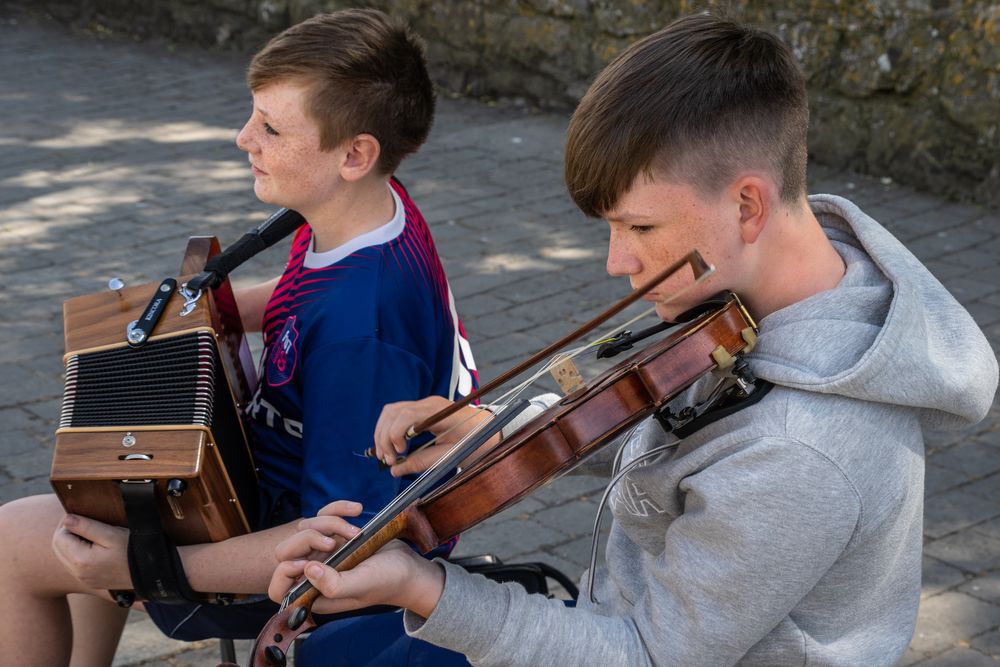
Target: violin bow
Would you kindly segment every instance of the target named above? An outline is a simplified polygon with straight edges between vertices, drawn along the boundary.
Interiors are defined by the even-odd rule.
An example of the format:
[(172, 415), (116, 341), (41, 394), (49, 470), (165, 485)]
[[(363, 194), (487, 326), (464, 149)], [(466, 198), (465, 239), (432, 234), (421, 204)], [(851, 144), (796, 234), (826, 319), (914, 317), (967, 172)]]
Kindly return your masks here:
[(692, 250), (606, 310), (578, 328), (559, 339), (460, 400), (453, 403), (408, 429), (406, 437), (410, 439), (425, 431), (432, 425), (450, 416), (519, 374), (568, 344), (586, 334), (633, 303), (686, 265), (690, 265), (697, 281), (714, 271), (713, 267), (706, 262), (697, 250)]

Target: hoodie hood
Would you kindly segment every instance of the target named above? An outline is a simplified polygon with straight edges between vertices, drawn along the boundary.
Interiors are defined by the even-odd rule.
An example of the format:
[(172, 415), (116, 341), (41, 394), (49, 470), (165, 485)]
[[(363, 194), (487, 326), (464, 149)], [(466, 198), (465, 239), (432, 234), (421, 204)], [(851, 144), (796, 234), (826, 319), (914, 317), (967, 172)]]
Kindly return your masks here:
[(924, 428), (960, 428), (983, 419), (992, 404), (998, 381), (997, 357), (983, 334), (968, 313), (943, 286), (897, 239), (848, 200), (833, 195), (816, 195), (808, 198), (814, 214), (848, 267), (839, 285), (762, 318), (758, 343), (751, 356), (753, 369), (760, 377), (791, 388), (911, 407), (918, 410)]

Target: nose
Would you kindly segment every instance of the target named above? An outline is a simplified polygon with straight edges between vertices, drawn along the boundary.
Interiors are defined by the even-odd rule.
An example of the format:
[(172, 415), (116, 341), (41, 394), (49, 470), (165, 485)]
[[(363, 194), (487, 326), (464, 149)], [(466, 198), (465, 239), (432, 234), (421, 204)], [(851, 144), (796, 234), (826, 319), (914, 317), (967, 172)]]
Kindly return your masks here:
[(250, 128), (250, 121), (248, 120), (239, 132), (236, 138), (236, 144), (238, 148), (248, 153), (252, 153), (256, 152), (257, 144), (252, 136), (252, 132)]
[(634, 252), (629, 242), (612, 230), (609, 241), (608, 254), (606, 266), (607, 273), (612, 276), (628, 276), (635, 275), (641, 272), (642, 268), (641, 262)]

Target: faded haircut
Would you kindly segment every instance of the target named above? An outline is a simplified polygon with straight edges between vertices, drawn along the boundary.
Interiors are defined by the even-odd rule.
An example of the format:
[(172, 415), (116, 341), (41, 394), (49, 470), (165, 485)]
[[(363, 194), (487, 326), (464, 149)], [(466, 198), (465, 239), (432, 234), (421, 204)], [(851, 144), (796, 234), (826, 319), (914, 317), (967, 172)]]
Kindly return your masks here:
[(254, 56), (248, 68), (247, 79), (250, 89), (256, 91), (276, 82), (301, 81), (308, 86), (305, 112), (320, 126), (320, 148), (326, 151), (361, 133), (372, 134), (379, 142), (381, 150), (377, 166), (379, 173), (391, 175), (405, 156), (416, 151), (426, 139), (432, 123), (435, 105), (434, 89), (427, 71), (423, 44), (405, 23), (374, 9), (348, 9), (313, 17), (291, 27), (276, 36)]
[(789, 48), (772, 34), (706, 14), (683, 18), (629, 46), (599, 74), (575, 111), (569, 125), (565, 158), (565, 182), (574, 201), (587, 216), (600, 217), (612, 210), (640, 173), (692, 185), (704, 196), (717, 194), (744, 169), (764, 170), (779, 183), (781, 200), (791, 204), (806, 193), (808, 106), (804, 78)]

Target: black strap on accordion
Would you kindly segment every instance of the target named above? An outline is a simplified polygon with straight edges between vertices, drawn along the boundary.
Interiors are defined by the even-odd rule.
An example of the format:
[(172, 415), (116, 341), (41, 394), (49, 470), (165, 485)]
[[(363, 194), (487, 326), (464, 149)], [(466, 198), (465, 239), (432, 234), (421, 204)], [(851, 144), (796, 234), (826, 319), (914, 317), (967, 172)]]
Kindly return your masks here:
[(253, 230), (247, 233), (236, 242), (208, 261), (201, 273), (188, 281), (187, 288), (192, 291), (217, 288), (223, 282), (230, 272), (260, 252), (276, 243), (294, 231), (305, 222), (302, 215), (293, 210), (282, 208)]
[[(282, 207), (256, 228), (245, 234), (241, 238), (214, 257), (208, 260), (202, 272), (188, 281), (187, 287), (190, 291), (214, 289), (224, 281), (230, 272), (260, 252), (280, 241), (305, 223), (304, 216), (293, 210)], [(406, 187), (393, 175), (392, 180), (406, 192)]]
[[(127, 550), (129, 570), (136, 596), (148, 600), (169, 604), (179, 604), (187, 602), (214, 602), (217, 596), (199, 593), (193, 590), (187, 580), (177, 548), (165, 534), (158, 509), (155, 491), (155, 482), (151, 480), (137, 481), (126, 480), (119, 483), (129, 529), (129, 537)], [(128, 606), (134, 598), (129, 599), (128, 593), (113, 592), (120, 606)]]

